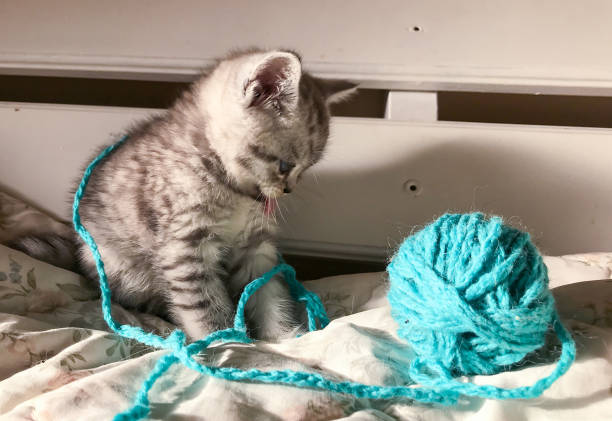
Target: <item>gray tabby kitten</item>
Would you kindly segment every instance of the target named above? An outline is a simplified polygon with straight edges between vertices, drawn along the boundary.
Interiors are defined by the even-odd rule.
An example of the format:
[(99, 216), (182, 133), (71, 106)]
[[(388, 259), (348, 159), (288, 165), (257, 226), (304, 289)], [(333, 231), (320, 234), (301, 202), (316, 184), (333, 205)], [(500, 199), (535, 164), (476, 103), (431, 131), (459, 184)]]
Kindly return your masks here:
[[(229, 327), (232, 322), (236, 301), (245, 285), (277, 264), (277, 250), (274, 243), (276, 227), (268, 216), (276, 205), (275, 198), (292, 191), (306, 169), (321, 159), (329, 133), (329, 104), (354, 91), (355, 86), (347, 82), (319, 80), (302, 71), (300, 58), (291, 51), (257, 51), (234, 53), (220, 62), (191, 86), (168, 111), (130, 130), (128, 140), (94, 170), (81, 205), (81, 218), (99, 246), (115, 300), (125, 306), (163, 315), (182, 327), (191, 339), (198, 339), (215, 330)], [(290, 336), (300, 325), (286, 286), (281, 279), (273, 279), (248, 302), (247, 313), (254, 335), (265, 340)], [(98, 279), (88, 247), (78, 241), (81, 269), (90, 279)], [(31, 254), (39, 254), (29, 246)]]

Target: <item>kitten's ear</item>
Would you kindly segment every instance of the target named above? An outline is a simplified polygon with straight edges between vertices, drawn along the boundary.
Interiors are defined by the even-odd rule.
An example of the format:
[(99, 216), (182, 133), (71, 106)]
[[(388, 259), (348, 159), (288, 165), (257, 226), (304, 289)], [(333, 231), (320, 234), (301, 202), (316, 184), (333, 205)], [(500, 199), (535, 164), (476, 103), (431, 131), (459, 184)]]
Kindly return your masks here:
[(354, 95), (357, 91), (358, 85), (354, 83), (345, 80), (329, 79), (317, 79), (317, 82), (323, 93), (326, 99), (327, 104), (332, 104), (343, 101)]
[(299, 84), (301, 76), (301, 63), (299, 57), (292, 53), (281, 51), (276, 51), (268, 54), (256, 64), (244, 86), (244, 94), (248, 107), (257, 106), (269, 106), (277, 108), (280, 105), (292, 109), (297, 105)]

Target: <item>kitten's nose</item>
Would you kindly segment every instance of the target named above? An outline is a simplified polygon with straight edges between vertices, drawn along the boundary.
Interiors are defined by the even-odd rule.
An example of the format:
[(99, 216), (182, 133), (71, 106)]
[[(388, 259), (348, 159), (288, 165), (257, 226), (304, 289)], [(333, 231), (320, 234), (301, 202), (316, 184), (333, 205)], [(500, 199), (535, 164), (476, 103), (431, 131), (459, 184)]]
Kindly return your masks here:
[(289, 192), (290, 194), (292, 190), (288, 187), (285, 187), (283, 191), (288, 194)]

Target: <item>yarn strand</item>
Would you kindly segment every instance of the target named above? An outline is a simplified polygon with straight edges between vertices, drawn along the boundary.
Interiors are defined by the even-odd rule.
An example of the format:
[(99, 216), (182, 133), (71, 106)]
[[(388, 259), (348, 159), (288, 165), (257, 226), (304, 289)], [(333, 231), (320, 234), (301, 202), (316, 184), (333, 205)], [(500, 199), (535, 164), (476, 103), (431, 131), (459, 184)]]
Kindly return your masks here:
[[(399, 323), (398, 334), (413, 346), (417, 355), (409, 367), (410, 378), (420, 387), (366, 385), (355, 382), (329, 379), (317, 373), (283, 370), (268, 371), (209, 366), (196, 361), (194, 356), (217, 342), (250, 343), (245, 322), (245, 307), (250, 297), (274, 277), (282, 274), (293, 299), (304, 304), (307, 311), (309, 331), (325, 328), (329, 320), (319, 297), (306, 289), (297, 281), (294, 269), (285, 263), (280, 255), (276, 266), (246, 286), (239, 300), (233, 327), (215, 332), (187, 346), (184, 332), (177, 329), (165, 338), (131, 325), (119, 325), (112, 317), (111, 292), (100, 251), (91, 234), (82, 224), (78, 210), (94, 168), (128, 139), (125, 135), (121, 140), (105, 149), (88, 165), (74, 197), (73, 210), (73, 224), (76, 231), (91, 250), (99, 277), (103, 318), (110, 329), (118, 335), (169, 352), (158, 359), (155, 366), (135, 396), (133, 406), (115, 416), (116, 421), (140, 420), (150, 415), (149, 393), (159, 378), (173, 365), (178, 362), (202, 374), (225, 380), (278, 384), (307, 389), (354, 395), (358, 398), (377, 399), (407, 398), (422, 403), (449, 405), (456, 404), (461, 396), (501, 399), (522, 399), (538, 397), (568, 370), (575, 358), (576, 348), (571, 335), (561, 322), (548, 289), (546, 270), (532, 244), (520, 233), (510, 232), (510, 251), (500, 250), (498, 244), (506, 229), (495, 217), (487, 224), (480, 214), (446, 215), (414, 236), (406, 240), (388, 267), (391, 286), (388, 297), (392, 315)], [(531, 385), (510, 389), (460, 382), (454, 379), (455, 375), (492, 374), (522, 358), (528, 350), (533, 350), (542, 345), (543, 330), (551, 324), (562, 345), (561, 355), (552, 373)], [(520, 326), (521, 312), (507, 323), (504, 314), (515, 300), (531, 314), (530, 303), (541, 301), (540, 320), (531, 324), (527, 318)], [(479, 333), (473, 340), (473, 349), (459, 349), (454, 335), (465, 330)], [(524, 296), (513, 298), (507, 295), (511, 283), (525, 289)], [(528, 334), (529, 339), (517, 339), (510, 333), (519, 326)], [(449, 317), (441, 315), (436, 305), (447, 299)], [(541, 282), (530, 285), (521, 277), (523, 272), (532, 274)], [(452, 271), (456, 279), (452, 288), (441, 274)], [(499, 319), (505, 328), (498, 331), (493, 323)], [(469, 307), (466, 300), (479, 302), (481, 307)], [(484, 273), (493, 265), (497, 265), (495, 273)], [(497, 348), (504, 351), (499, 355), (491, 354)], [(457, 320), (465, 325), (461, 330), (456, 326)], [(450, 254), (457, 256), (454, 261), (447, 260)], [(533, 333), (542, 333), (538, 338), (532, 340)], [(470, 248), (469, 244), (477, 244), (477, 248)], [(483, 356), (495, 357), (486, 361)]]

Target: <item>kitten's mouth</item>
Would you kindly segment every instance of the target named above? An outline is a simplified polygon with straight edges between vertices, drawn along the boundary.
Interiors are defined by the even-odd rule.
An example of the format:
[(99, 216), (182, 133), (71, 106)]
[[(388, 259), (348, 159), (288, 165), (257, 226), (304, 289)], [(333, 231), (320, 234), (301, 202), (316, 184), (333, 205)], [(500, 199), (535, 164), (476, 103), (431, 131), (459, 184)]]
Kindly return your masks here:
[(275, 209), (276, 209), (277, 203), (276, 199), (266, 196), (262, 192), (258, 185), (256, 188), (256, 193), (253, 197), (257, 202), (263, 203), (264, 207), (264, 215), (268, 216), (274, 213)]
[(265, 198), (264, 205), (264, 213), (267, 217), (268, 216), (274, 213), (277, 205), (277, 203), (276, 199), (272, 198)]

